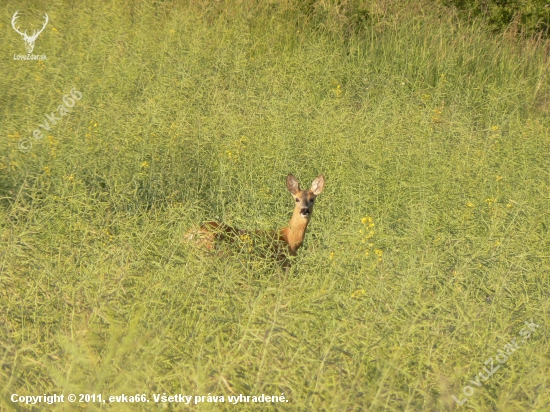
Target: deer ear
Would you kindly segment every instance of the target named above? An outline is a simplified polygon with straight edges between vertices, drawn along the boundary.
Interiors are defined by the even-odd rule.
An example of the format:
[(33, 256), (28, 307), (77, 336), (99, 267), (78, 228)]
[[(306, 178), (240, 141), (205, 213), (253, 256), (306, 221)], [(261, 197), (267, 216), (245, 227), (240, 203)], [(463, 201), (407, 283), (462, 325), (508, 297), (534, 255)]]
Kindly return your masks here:
[(315, 195), (319, 195), (322, 191), (324, 187), (324, 177), (323, 175), (319, 175), (312, 183), (310, 191), (311, 190)]
[(294, 194), (300, 190), (299, 185), (299, 183), (295, 177), (291, 174), (290, 173), (287, 177), (286, 186), (289, 191), (293, 194)]

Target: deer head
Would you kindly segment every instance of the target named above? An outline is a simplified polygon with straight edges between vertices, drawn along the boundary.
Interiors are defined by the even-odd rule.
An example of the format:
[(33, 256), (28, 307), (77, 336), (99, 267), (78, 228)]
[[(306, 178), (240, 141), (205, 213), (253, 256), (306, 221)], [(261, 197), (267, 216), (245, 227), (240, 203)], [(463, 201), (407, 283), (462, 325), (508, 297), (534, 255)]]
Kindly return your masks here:
[(25, 43), (25, 46), (28, 54), (31, 54), (34, 48), (36, 39), (46, 26), (49, 20), (48, 14), (44, 13), (45, 18), (45, 22), (40, 30), (35, 30), (31, 36), (27, 35), (26, 29), (23, 33), (20, 31), (18, 27), (16, 27), (16, 21), (18, 17), (18, 11), (16, 11), (12, 18), (11, 23), (14, 30), (19, 34), (20, 34)]
[(312, 183), (310, 190), (301, 190), (297, 180), (291, 173), (287, 177), (287, 188), (291, 193), (295, 200), (295, 207), (294, 214), (309, 221), (312, 212), (315, 199), (322, 191), (324, 187), (324, 176), (322, 175), (318, 176)]

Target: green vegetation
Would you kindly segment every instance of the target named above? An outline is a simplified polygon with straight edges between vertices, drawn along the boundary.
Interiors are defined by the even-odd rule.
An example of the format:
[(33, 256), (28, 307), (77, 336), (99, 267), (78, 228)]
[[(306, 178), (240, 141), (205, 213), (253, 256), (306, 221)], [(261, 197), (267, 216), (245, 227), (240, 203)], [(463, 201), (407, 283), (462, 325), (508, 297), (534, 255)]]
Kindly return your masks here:
[(550, 33), (550, 3), (546, 0), (439, 0), (444, 4), (455, 6), (459, 10), (462, 17), (471, 18), (482, 18), (492, 30), (499, 31), (508, 30), (515, 35), (548, 37)]
[[(13, 54), (24, 54), (24, 44), (6, 19), (0, 25), (0, 120), (0, 367), (1, 409), (16, 409), (9, 396), (54, 393), (148, 394), (150, 404), (112, 404), (111, 410), (156, 410), (152, 394), (223, 395), (284, 395), (290, 402), (263, 406), (265, 410), (334, 410), (453, 411), (467, 384), (476, 391), (461, 409), (513, 411), (549, 411), (549, 299), (550, 201), (548, 56), (541, 41), (511, 41), (491, 33), (479, 22), (462, 24), (446, 9), (423, 3), (375, 2), (238, 2), (116, 1), (108, 2), (58, 3), (47, 10), (51, 22), (37, 40), (34, 53), (48, 55), (45, 62), (11, 60)], [(288, 276), (243, 252), (223, 258), (198, 251), (182, 241), (185, 230), (211, 218), (246, 229), (274, 229), (287, 223), (293, 205), (284, 183), (289, 172), (307, 186), (320, 172), (326, 176), (325, 190), (318, 198), (304, 246)], [(541, 327), (481, 388), (470, 381), (531, 319)], [(84, 97), (40, 141), (30, 135), (74, 87)], [(203, 404), (199, 410), (258, 410), (258, 405)], [(44, 11), (10, 0), (0, 8), (7, 17), (17, 10)], [(34, 144), (28, 153), (18, 150), (18, 140), (29, 137)], [(87, 403), (86, 410), (100, 410), (99, 403)], [(68, 410), (68, 403), (43, 409)], [(174, 402), (167, 410), (188, 410)]]

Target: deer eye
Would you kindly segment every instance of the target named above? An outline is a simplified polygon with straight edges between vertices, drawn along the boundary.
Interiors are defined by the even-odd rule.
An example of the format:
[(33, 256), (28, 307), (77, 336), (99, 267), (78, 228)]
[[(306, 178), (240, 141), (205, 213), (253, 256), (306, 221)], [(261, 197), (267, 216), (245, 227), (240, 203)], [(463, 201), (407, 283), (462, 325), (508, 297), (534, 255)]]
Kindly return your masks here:
[(294, 199), (297, 201), (295, 202), (299, 202), (299, 198)]
[(315, 199), (311, 199), (310, 202), (313, 203), (314, 203)]

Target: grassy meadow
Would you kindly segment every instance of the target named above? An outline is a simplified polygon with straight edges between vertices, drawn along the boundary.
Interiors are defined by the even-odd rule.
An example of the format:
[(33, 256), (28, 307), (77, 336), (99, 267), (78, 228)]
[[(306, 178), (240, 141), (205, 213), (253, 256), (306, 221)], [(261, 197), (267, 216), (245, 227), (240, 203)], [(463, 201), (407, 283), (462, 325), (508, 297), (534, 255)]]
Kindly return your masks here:
[[(480, 21), (464, 22), (447, 10), (423, 1), (222, 1), (114, 0), (99, 2), (7, 0), (0, 7), (0, 264), (0, 410), (144, 410), (443, 411), (550, 411), (550, 281), (550, 96), (548, 44), (489, 33)], [(306, 239), (287, 275), (253, 254), (239, 252), (226, 258), (202, 252), (182, 241), (186, 229), (214, 219), (245, 229), (277, 229), (287, 224), (294, 203), (284, 184), (290, 172), (306, 187), (322, 172), (326, 179), (324, 192), (318, 197)], [(83, 403), (27, 406), (12, 402), (11, 395), (57, 394), (148, 395), (149, 403)], [(532, 320), (540, 327), (485, 382), (471, 383), (491, 359)], [(14, 61), (13, 54), (25, 54), (25, 44), (9, 23), (17, 9), (21, 28), (39, 27), (44, 11), (51, 20), (36, 41), (34, 54), (48, 56), (46, 61)], [(74, 89), (83, 96), (40, 140), (31, 135)], [(226, 402), (193, 404), (153, 401), (153, 394), (223, 395)], [(284, 395), (288, 403), (228, 403), (228, 395)], [(29, 150), (20, 150), (21, 138), (33, 142)]]

